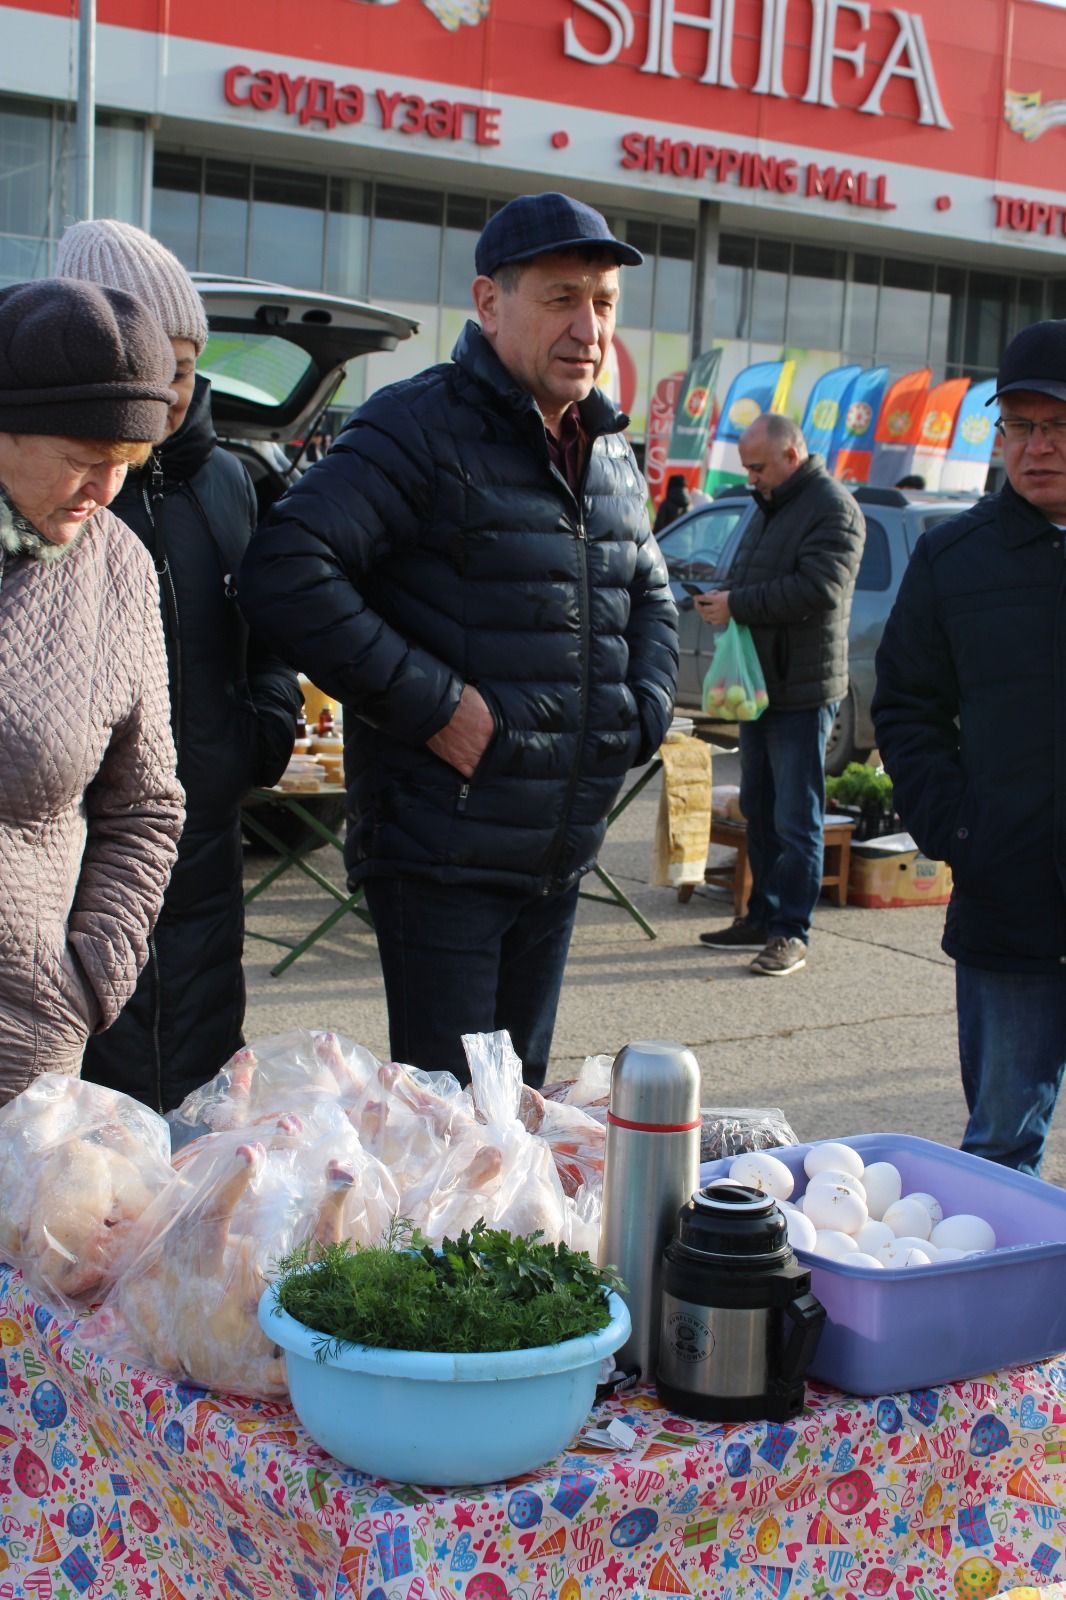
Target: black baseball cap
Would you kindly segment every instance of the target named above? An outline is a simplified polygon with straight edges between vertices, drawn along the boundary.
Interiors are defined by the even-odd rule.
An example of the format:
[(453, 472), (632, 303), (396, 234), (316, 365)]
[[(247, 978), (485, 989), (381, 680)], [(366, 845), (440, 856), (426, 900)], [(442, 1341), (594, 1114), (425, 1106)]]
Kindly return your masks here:
[(1066, 320), (1056, 319), (1036, 322), (1021, 330), (1007, 346), (1001, 359), (995, 393), (986, 404), (991, 404), (1003, 394), (1018, 391), (1028, 391), (1048, 395), (1066, 402)]
[(638, 250), (613, 236), (604, 217), (595, 209), (558, 191), (514, 198), (492, 216), (480, 234), (475, 250), (475, 265), (478, 276), (492, 276), (498, 268), (508, 263), (525, 261), (542, 254), (599, 246), (611, 251), (619, 265), (641, 265), (644, 257)]

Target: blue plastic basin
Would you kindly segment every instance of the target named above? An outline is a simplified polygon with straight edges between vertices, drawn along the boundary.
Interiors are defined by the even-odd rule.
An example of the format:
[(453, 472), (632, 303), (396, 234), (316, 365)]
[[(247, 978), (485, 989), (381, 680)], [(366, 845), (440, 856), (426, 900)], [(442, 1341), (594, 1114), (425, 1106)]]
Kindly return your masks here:
[(519, 1475), (545, 1464), (570, 1443), (592, 1407), (600, 1363), (626, 1342), (631, 1327), (628, 1309), (618, 1295), (609, 1295), (610, 1323), (599, 1332), (550, 1346), (487, 1354), (419, 1352), (345, 1345), (321, 1362), (315, 1353), (323, 1338), (279, 1307), (274, 1285), (260, 1299), (258, 1318), (265, 1335), (285, 1351), (288, 1384), (294, 1409), (310, 1436), (340, 1462), (372, 1475), (402, 1482), (447, 1485), (487, 1483)]

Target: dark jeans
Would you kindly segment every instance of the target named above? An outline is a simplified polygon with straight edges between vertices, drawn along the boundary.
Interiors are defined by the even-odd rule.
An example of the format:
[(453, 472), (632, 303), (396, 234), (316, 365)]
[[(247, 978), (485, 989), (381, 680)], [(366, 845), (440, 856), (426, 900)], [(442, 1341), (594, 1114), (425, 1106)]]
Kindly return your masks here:
[(1024, 974), (987, 970), (956, 963), (956, 994), (962, 1083), (970, 1115), (962, 1143), (962, 1149), (1026, 1173), (1038, 1175), (1066, 1061), (1066, 974)]
[(577, 907), (578, 885), (561, 894), (531, 897), (473, 885), (445, 886), (423, 879), (373, 877), (365, 882), (365, 898), (374, 922), (387, 998), (391, 1052), (394, 1060), (429, 1071), (448, 1070), (464, 1083), (470, 1080), (460, 1035), (506, 1029), (523, 1064), (524, 1082), (538, 1088), (545, 1078), (565, 965)]
[(812, 914), (820, 891), (823, 872), (825, 793), (824, 763), (826, 746), (837, 708), (835, 704), (799, 711), (768, 709), (757, 721), (739, 726), (741, 765), (740, 805), (747, 822), (747, 844), (753, 882), (747, 917), (754, 924), (765, 926), (769, 937), (797, 937), (808, 943)]

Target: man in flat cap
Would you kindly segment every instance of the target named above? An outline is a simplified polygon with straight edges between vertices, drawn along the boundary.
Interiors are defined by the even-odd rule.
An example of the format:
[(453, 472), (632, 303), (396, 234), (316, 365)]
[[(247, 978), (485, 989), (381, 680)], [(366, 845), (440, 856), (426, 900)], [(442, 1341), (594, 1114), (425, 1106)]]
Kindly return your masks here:
[(472, 291), (478, 322), (466, 324), (449, 362), (381, 390), (351, 416), (332, 448), (279, 503), (249, 550), (240, 577), (241, 605), (266, 641), (345, 707), (349, 882), (363, 885), (378, 937), (394, 1059), (467, 1078), (461, 1034), (507, 1029), (533, 1086), (544, 1079), (581, 876), (592, 867), (625, 773), (654, 754), (670, 721), (677, 662), (676, 615), (663, 562), (647, 523), (645, 487), (623, 430), (628, 422), (597, 386), (613, 339), (621, 265), (639, 266), (640, 253), (615, 237), (599, 212), (560, 193), (515, 198), (492, 217), (477, 241)]
[(942, 946), (955, 961), (961, 1078), (969, 1114), (962, 1148), (1026, 1173), (1038, 1173), (1066, 1061), (1066, 388), (1066, 321), (1043, 321), (1021, 331), (1003, 352), (995, 396), (1007, 481), (1001, 492), (923, 535), (909, 564), (879, 648), (873, 716), (879, 746), (902, 819), (926, 855), (950, 862), (954, 884)]

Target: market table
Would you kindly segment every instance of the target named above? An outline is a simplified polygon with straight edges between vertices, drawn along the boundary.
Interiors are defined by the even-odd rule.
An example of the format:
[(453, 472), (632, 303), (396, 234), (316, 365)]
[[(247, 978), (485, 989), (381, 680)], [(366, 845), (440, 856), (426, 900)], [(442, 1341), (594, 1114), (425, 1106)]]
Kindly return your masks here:
[(0, 1265), (0, 1600), (399, 1600), (803, 1600), (886, 1595), (892, 1600), (983, 1600), (1014, 1585), (1040, 1585), (1066, 1576), (1066, 1361), (1050, 1361), (928, 1391), (864, 1401), (812, 1386), (807, 1410), (790, 1424), (696, 1424), (665, 1412), (646, 1389), (610, 1398), (595, 1413), (599, 1426), (618, 1417), (637, 1431), (633, 1447), (612, 1452), (579, 1437), (562, 1457), (519, 1480), (464, 1491), (406, 1488), (340, 1468), (311, 1443), (286, 1405), (218, 1396), (92, 1355), (78, 1342), (77, 1330), (32, 1301), (18, 1271)]
[[(298, 869), (338, 903), (311, 931), (299, 941), (246, 929), (246, 936), (283, 946), (289, 952), (271, 968), (271, 976), (278, 976), (310, 948), (346, 914), (354, 915), (369, 926), (372, 918), (362, 905), (363, 893), (361, 888), (349, 893), (341, 889), (306, 859), (313, 848), (315, 838), (343, 854), (345, 841), (315, 814), (314, 802), (346, 797), (345, 786), (325, 784), (315, 791), (285, 790), (279, 787), (252, 789), (242, 805), (242, 824), (275, 851), (280, 859), (243, 895), (246, 909), (274, 883), (292, 869)], [(263, 810), (271, 806), (279, 807), (298, 820), (305, 831), (304, 840), (295, 846), (286, 845), (263, 819)]]

